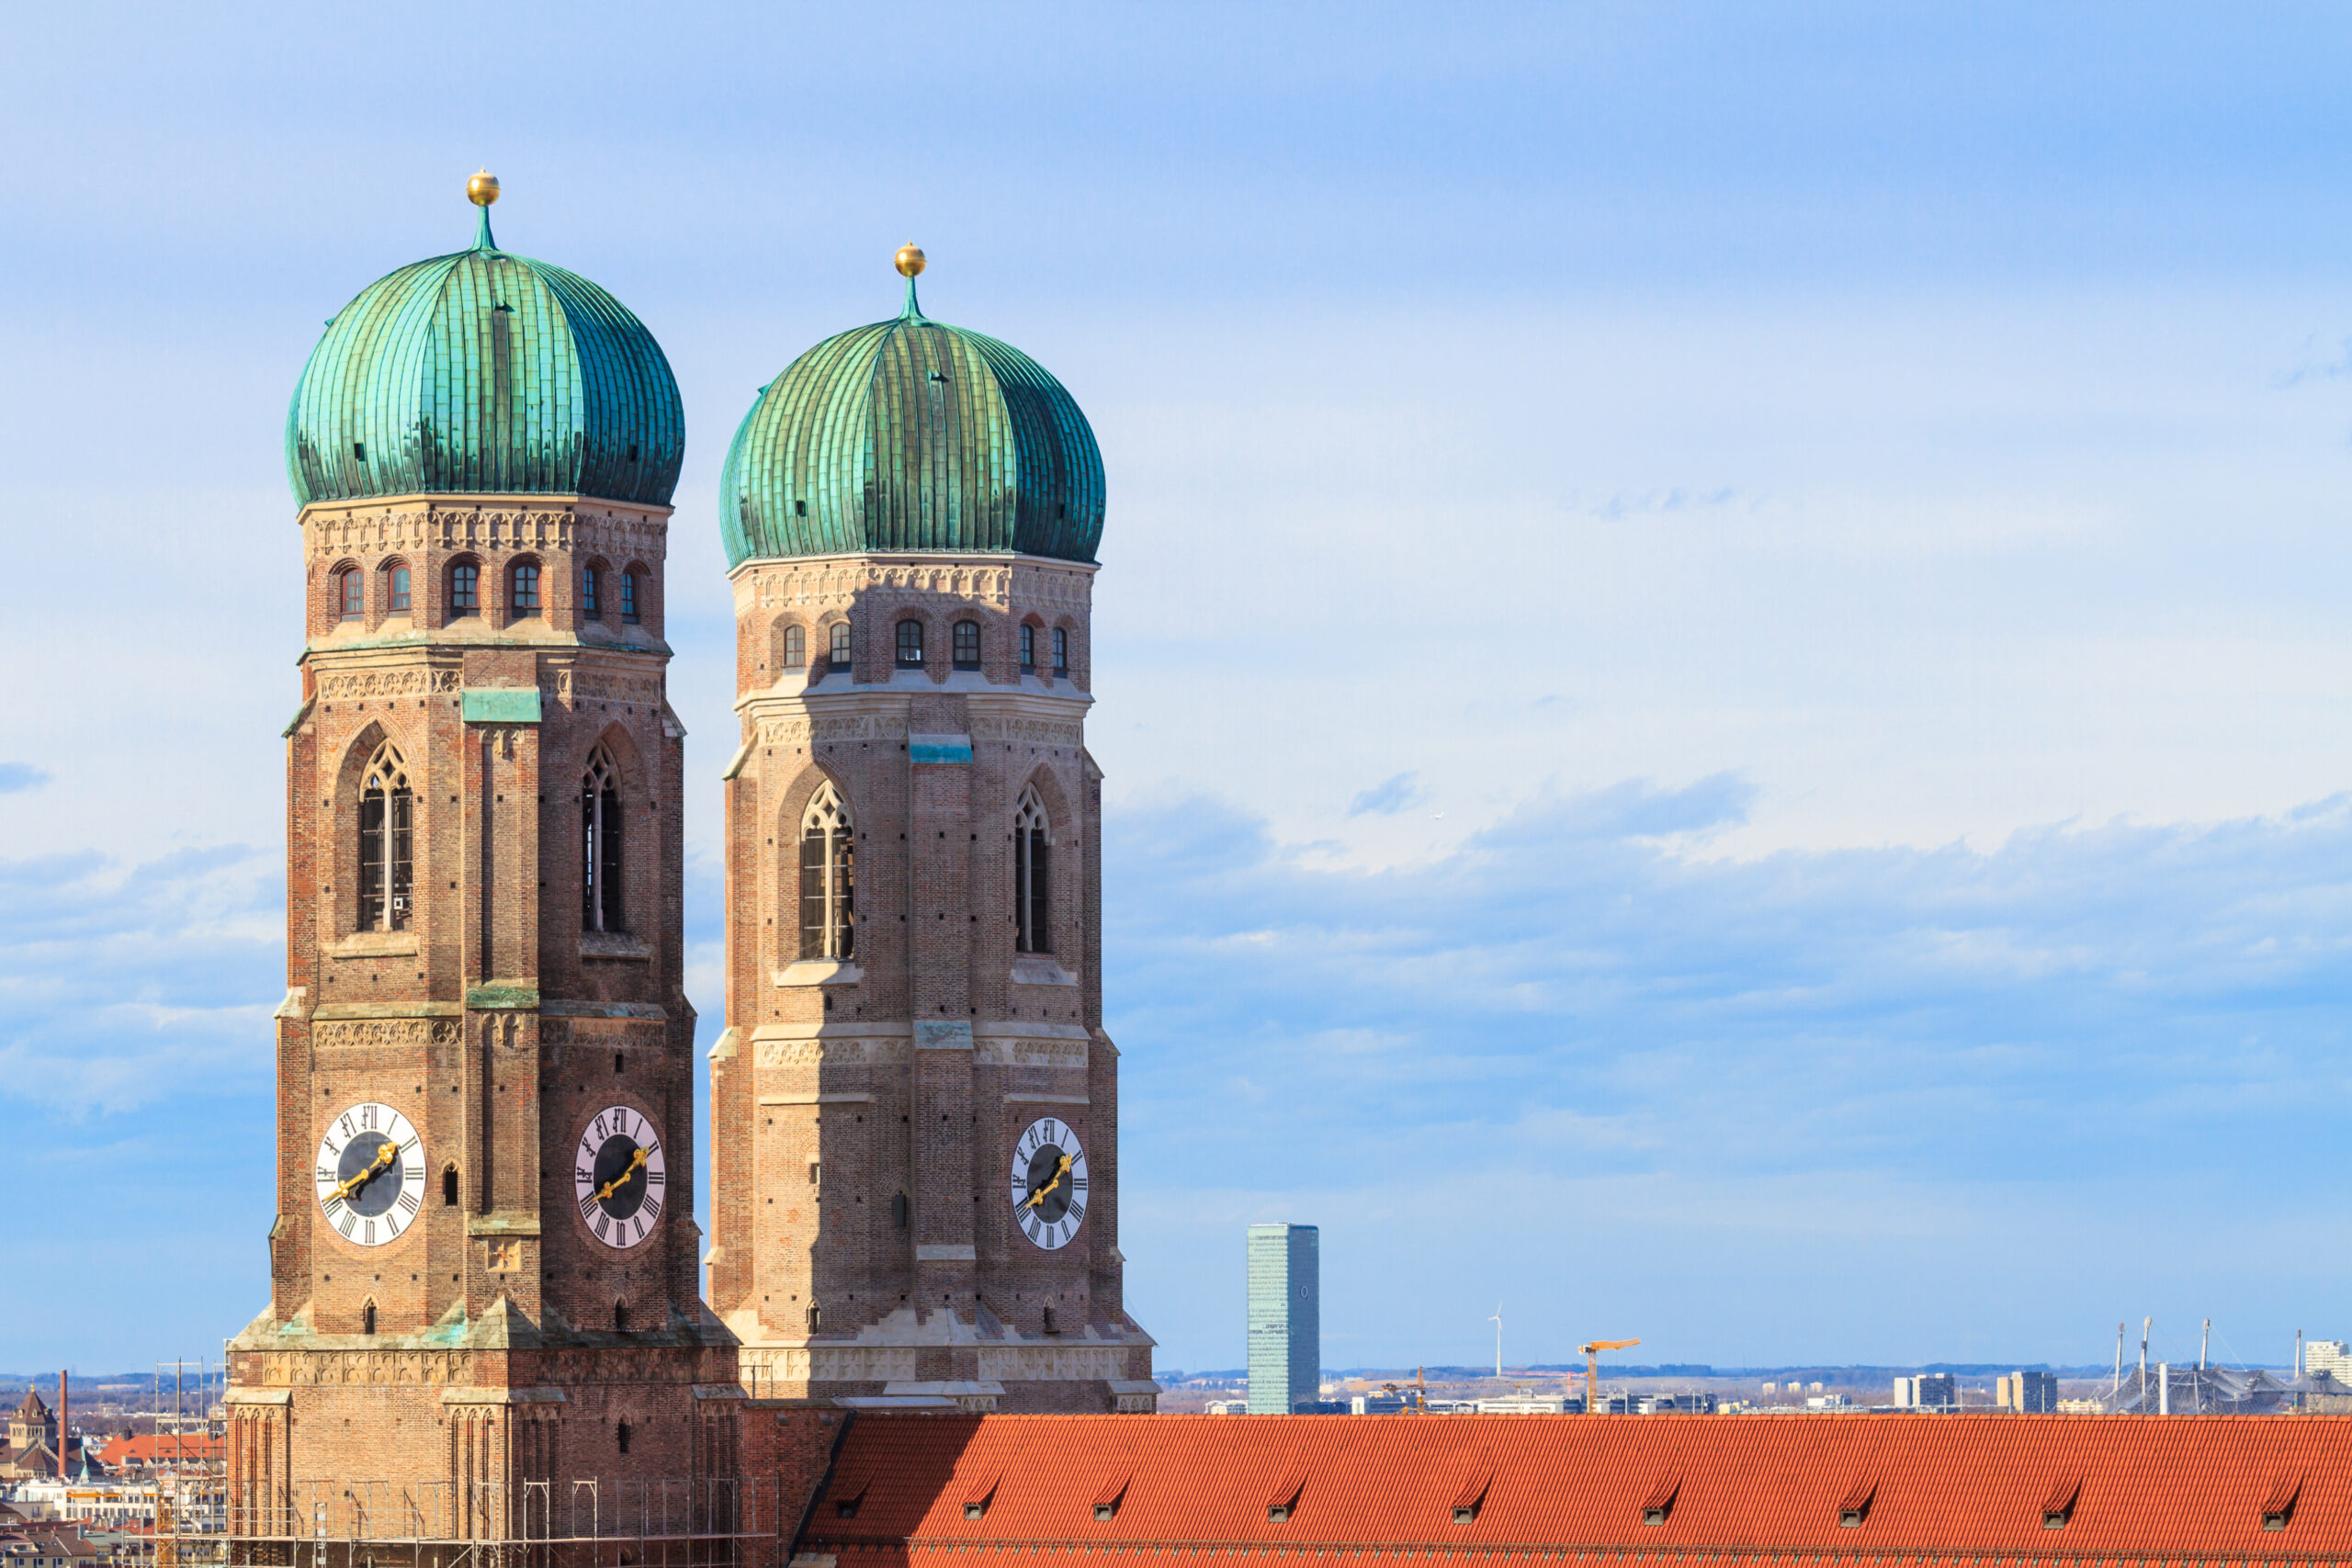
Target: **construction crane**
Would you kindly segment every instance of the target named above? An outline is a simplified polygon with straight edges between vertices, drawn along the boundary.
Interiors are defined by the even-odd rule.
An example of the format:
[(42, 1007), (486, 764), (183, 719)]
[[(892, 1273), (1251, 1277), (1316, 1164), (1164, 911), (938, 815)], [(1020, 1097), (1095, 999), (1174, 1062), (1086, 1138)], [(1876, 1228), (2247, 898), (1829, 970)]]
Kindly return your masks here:
[(1597, 1340), (1579, 1347), (1580, 1351), (1588, 1356), (1587, 1415), (1600, 1413), (1598, 1399), (1598, 1355), (1600, 1351), (1636, 1347), (1642, 1343), (1638, 1337), (1620, 1340)]

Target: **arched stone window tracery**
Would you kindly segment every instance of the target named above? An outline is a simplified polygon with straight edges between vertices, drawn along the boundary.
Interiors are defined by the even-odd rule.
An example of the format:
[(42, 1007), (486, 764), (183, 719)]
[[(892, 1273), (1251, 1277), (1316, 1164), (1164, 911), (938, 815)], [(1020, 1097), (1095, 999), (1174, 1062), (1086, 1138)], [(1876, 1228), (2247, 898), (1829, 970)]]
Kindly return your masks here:
[(403, 761), (396, 748), (388, 739), (372, 754), (362, 777), (358, 818), (358, 927), (365, 931), (402, 931), (412, 923), (413, 887), (413, 795)]
[(1051, 833), (1049, 818), (1034, 786), (1024, 788), (1017, 804), (1014, 820), (1014, 918), (1017, 952), (1040, 953), (1052, 952), (1051, 892)]
[(593, 931), (624, 932), (627, 926), (624, 902), (623, 833), (625, 813), (621, 800), (621, 772), (606, 747), (600, 743), (592, 750), (583, 774), (582, 793), (582, 930)]
[(799, 863), (800, 876), (801, 927), (799, 958), (848, 960), (854, 948), (854, 826), (835, 785), (829, 780), (819, 788), (803, 815)]

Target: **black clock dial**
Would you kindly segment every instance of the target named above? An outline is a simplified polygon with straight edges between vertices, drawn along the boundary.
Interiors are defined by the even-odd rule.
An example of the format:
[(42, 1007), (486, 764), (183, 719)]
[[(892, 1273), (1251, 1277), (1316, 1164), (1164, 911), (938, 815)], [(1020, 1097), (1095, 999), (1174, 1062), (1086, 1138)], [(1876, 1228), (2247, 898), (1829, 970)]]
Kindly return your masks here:
[(596, 1205), (614, 1221), (628, 1220), (642, 1207), (648, 1190), (646, 1163), (636, 1158), (641, 1145), (627, 1134), (616, 1134), (606, 1138), (598, 1147), (593, 1166), (593, 1182), (603, 1195)]
[(1054, 1143), (1043, 1143), (1030, 1156), (1027, 1170), (1028, 1207), (1042, 1224), (1057, 1224), (1069, 1211), (1074, 1189), (1066, 1178), (1065, 1167), (1068, 1152)]
[(403, 1168), (396, 1154), (386, 1153), (397, 1149), (392, 1140), (382, 1132), (362, 1131), (345, 1145), (335, 1168), (338, 1183), (357, 1182), (349, 1188), (344, 1201), (349, 1208), (364, 1219), (381, 1215), (392, 1207), (403, 1186)]

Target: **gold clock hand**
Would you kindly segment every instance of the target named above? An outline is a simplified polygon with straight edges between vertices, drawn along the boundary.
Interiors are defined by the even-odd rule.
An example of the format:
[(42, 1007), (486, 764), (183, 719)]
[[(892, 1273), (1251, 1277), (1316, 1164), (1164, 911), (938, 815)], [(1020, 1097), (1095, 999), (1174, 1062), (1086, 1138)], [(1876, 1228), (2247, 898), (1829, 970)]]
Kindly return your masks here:
[(347, 1200), (350, 1194), (378, 1173), (390, 1165), (397, 1153), (396, 1147), (388, 1142), (379, 1149), (378, 1154), (370, 1163), (334, 1189), (332, 1196)]
[(1061, 1158), (1053, 1179), (1031, 1194), (1024, 1206), (1035, 1208), (1060, 1184), (1073, 1162), (1073, 1156), (1065, 1154)]
[(594, 1194), (594, 1201), (600, 1202), (613, 1194), (633, 1176), (637, 1169), (646, 1164), (649, 1156), (649, 1149), (639, 1145), (628, 1165), (623, 1171)]

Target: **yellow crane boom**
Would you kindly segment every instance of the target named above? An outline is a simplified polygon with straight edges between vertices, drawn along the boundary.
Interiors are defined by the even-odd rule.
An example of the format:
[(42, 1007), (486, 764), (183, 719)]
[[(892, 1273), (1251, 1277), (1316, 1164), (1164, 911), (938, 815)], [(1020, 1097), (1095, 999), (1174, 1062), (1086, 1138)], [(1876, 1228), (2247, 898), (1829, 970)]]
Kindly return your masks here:
[(1643, 1343), (1638, 1337), (1617, 1340), (1597, 1340), (1579, 1347), (1580, 1351), (1588, 1356), (1587, 1414), (1599, 1414), (1597, 1365), (1599, 1351), (1635, 1347)]

